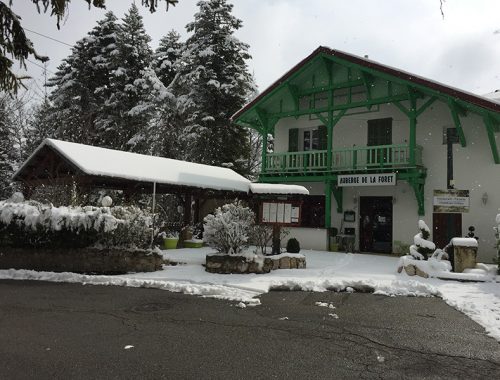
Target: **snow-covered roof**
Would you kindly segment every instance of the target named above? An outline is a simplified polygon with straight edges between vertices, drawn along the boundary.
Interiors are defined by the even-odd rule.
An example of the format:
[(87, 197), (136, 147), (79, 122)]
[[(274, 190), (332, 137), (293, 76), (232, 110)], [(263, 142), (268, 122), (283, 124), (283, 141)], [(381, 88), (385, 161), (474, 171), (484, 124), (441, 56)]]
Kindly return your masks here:
[(294, 185), (262, 184), (254, 183), (230, 169), (155, 156), (151, 156), (128, 152), (51, 139), (45, 139), (35, 151), (23, 164), (13, 177), (16, 178), (43, 147), (47, 146), (53, 149), (86, 175), (99, 176), (143, 182), (200, 188), (204, 189), (264, 194), (309, 194), (308, 190), (302, 186)]
[(236, 191), (248, 193), (250, 184), (249, 180), (230, 169), (221, 167), (205, 165), (155, 156), (151, 156), (128, 152), (51, 139), (46, 139), (15, 174), (14, 179), (36, 153), (45, 146), (49, 146), (59, 153), (84, 173), (88, 175), (111, 177), (142, 182), (155, 182), (159, 184), (168, 184), (216, 190)]
[(298, 185), (277, 184), (259, 183), (251, 183), (250, 188), (251, 192), (255, 194), (285, 194), (308, 195), (309, 191), (305, 187)]
[(500, 90), (496, 89), (498, 90), (493, 91), (493, 92), (481, 95), (482, 97), (487, 98), (490, 100), (496, 101), (496, 102), (500, 103)]

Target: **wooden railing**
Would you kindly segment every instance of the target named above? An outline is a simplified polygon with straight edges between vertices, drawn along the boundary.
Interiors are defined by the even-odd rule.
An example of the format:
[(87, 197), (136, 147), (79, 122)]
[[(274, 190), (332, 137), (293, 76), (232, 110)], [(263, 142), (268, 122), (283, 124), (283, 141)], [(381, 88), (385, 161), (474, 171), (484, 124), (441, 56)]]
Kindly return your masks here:
[[(394, 168), (408, 168), (418, 166), (422, 166), (422, 147), (417, 145), (415, 151), (415, 165), (410, 164), (410, 147), (407, 145), (386, 145), (382, 146), (370, 146), (335, 149), (332, 152), (331, 172), (372, 170)], [(267, 154), (264, 173), (310, 172), (322, 172), (329, 171), (328, 164), (328, 152), (325, 150), (316, 150), (312, 151), (272, 153)]]

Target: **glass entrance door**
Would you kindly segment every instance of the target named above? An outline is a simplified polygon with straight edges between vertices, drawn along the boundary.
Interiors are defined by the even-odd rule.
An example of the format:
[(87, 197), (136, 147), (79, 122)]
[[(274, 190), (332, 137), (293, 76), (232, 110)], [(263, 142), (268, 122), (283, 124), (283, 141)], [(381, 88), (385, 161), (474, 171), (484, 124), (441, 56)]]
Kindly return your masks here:
[(392, 197), (361, 197), (360, 200), (360, 252), (392, 253), (392, 218), (393, 210)]

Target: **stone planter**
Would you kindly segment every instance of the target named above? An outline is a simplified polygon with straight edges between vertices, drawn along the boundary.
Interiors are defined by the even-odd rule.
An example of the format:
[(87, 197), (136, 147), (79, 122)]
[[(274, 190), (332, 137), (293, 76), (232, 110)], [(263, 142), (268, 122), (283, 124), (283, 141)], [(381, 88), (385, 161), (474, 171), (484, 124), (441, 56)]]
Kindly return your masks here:
[(306, 267), (306, 261), (304, 256), (299, 254), (294, 254), (260, 257), (256, 260), (252, 260), (245, 256), (227, 255), (209, 254), (206, 257), (205, 271), (212, 273), (226, 274), (263, 273), (268, 273), (272, 270), (281, 269), (302, 269)]
[(39, 271), (68, 272), (99, 274), (121, 274), (131, 272), (149, 272), (161, 270), (163, 262), (162, 258), (158, 254), (145, 251), (127, 251), (116, 249), (105, 249), (101, 250), (88, 248), (68, 249), (56, 248), (52, 249), (40, 248), (5, 248), (0, 248), (0, 269), (23, 269)]
[(478, 244), (476, 239), (472, 238), (454, 238), (450, 241), (453, 247), (453, 252), (454, 272), (460, 273), (464, 271), (464, 269), (471, 268), (475, 268), (477, 263), (477, 256)]

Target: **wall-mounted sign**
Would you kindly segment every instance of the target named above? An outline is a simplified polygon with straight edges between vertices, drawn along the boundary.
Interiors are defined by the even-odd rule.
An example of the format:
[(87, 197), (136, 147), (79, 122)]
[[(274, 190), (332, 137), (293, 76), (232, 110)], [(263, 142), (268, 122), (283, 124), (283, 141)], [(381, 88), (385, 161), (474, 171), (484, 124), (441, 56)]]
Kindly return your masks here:
[(363, 174), (343, 175), (339, 175), (338, 178), (337, 185), (340, 187), (368, 186), (392, 186), (396, 185), (396, 173), (381, 173), (379, 174)]
[(433, 205), (433, 211), (436, 213), (465, 213), (469, 212), (469, 190), (461, 190), (449, 189), (447, 190), (434, 190)]
[(261, 207), (261, 222), (264, 223), (278, 224), (289, 225), (298, 225), (300, 222), (300, 203), (294, 202), (262, 202)]

